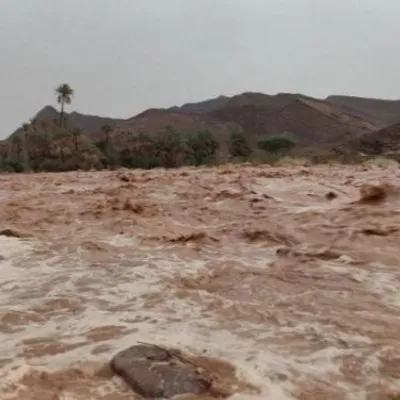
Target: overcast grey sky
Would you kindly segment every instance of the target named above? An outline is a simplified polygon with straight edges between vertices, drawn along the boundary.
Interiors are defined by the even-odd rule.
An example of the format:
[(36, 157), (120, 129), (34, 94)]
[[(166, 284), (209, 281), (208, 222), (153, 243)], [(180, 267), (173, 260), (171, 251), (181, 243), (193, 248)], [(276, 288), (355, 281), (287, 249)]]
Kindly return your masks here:
[(222, 94), (231, 95), (246, 91), (258, 91), (273, 94), (279, 92), (299, 92), (320, 97), (339, 93), (373, 97), (400, 98), (400, 0), (60, 0), (0, 0), (0, 111), (0, 137), (5, 136), (47, 104), (55, 104), (54, 89), (61, 82), (68, 82), (77, 92), (71, 109), (81, 112), (116, 117), (129, 117), (149, 107), (165, 107), (209, 98)]

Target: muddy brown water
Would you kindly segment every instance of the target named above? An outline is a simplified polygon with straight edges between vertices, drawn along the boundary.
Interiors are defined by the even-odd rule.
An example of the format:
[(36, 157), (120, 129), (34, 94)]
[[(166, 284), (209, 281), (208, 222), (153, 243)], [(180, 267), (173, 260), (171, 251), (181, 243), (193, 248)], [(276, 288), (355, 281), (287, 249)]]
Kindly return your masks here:
[[(238, 377), (258, 389), (258, 394), (239, 390), (231, 399), (338, 399), (361, 400), (394, 399), (400, 388), (400, 211), (400, 199), (394, 193), (384, 202), (372, 205), (357, 204), (358, 188), (365, 183), (387, 182), (400, 187), (400, 171), (395, 168), (322, 166), (318, 167), (229, 166), (194, 169), (23, 175), (1, 175), (0, 228), (13, 228), (21, 237), (0, 236), (0, 399), (37, 400), (77, 400), (84, 399), (121, 400), (136, 398), (122, 381), (104, 371), (103, 367), (116, 352), (140, 341), (175, 347), (227, 361), (235, 365)], [(329, 199), (325, 195), (333, 191), (339, 196)]]

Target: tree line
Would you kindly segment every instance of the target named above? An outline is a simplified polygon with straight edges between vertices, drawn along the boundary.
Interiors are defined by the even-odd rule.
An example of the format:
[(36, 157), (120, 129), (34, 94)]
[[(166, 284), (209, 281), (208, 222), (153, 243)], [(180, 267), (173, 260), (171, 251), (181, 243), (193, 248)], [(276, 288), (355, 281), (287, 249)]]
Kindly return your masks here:
[(0, 171), (10, 172), (67, 171), (125, 167), (147, 169), (159, 167), (174, 168), (186, 165), (198, 165), (218, 163), (223, 146), (228, 158), (246, 162), (257, 151), (278, 154), (286, 152), (294, 146), (294, 141), (289, 137), (282, 135), (261, 138), (254, 144), (243, 131), (231, 132), (228, 138), (222, 139), (209, 130), (205, 129), (190, 133), (179, 132), (171, 126), (167, 126), (158, 132), (150, 133), (142, 132), (138, 134), (118, 132), (110, 125), (104, 125), (99, 135), (90, 137), (80, 129), (69, 127), (65, 114), (65, 106), (71, 103), (75, 91), (66, 83), (58, 86), (55, 92), (60, 108), (60, 120), (38, 122), (34, 120), (24, 124), (19, 132), (0, 145)]

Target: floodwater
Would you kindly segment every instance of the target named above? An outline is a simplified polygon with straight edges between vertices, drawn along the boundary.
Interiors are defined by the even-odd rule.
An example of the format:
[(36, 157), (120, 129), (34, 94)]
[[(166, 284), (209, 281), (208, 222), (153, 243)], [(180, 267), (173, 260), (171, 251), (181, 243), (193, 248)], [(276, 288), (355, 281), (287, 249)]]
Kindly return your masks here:
[[(394, 188), (400, 186), (400, 171), (395, 168), (326, 166), (308, 167), (228, 166), (193, 169), (22, 175), (1, 175), (0, 228), (15, 229), (14, 235), (0, 237), (0, 398), (17, 400), (123, 400), (136, 398), (123, 382), (103, 368), (118, 351), (140, 341), (179, 348), (195, 354), (204, 354), (233, 363), (238, 377), (258, 389), (247, 392), (239, 390), (230, 399), (311, 400), (367, 400), (396, 399), (400, 392), (400, 200), (394, 189), (386, 201), (373, 204), (357, 204), (360, 184), (389, 182)], [(332, 191), (338, 196), (329, 200), (325, 194)]]

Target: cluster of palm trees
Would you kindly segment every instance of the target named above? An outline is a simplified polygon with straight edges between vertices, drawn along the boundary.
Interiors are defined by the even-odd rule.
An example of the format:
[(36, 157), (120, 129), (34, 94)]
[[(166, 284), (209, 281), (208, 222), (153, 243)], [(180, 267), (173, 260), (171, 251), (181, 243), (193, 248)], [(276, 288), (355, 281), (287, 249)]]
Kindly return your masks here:
[[(60, 128), (65, 127), (65, 105), (71, 104), (72, 98), (74, 94), (74, 91), (70, 85), (66, 83), (62, 83), (55, 89), (55, 93), (57, 97), (57, 101), (60, 105), (60, 117), (58, 123)], [(27, 137), (29, 132), (32, 125), (35, 125), (35, 121), (31, 119), (31, 124), (25, 122), (22, 126), (23, 133), (22, 138), (22, 153), (24, 168), (25, 170), (29, 170), (29, 161), (27, 141)]]

